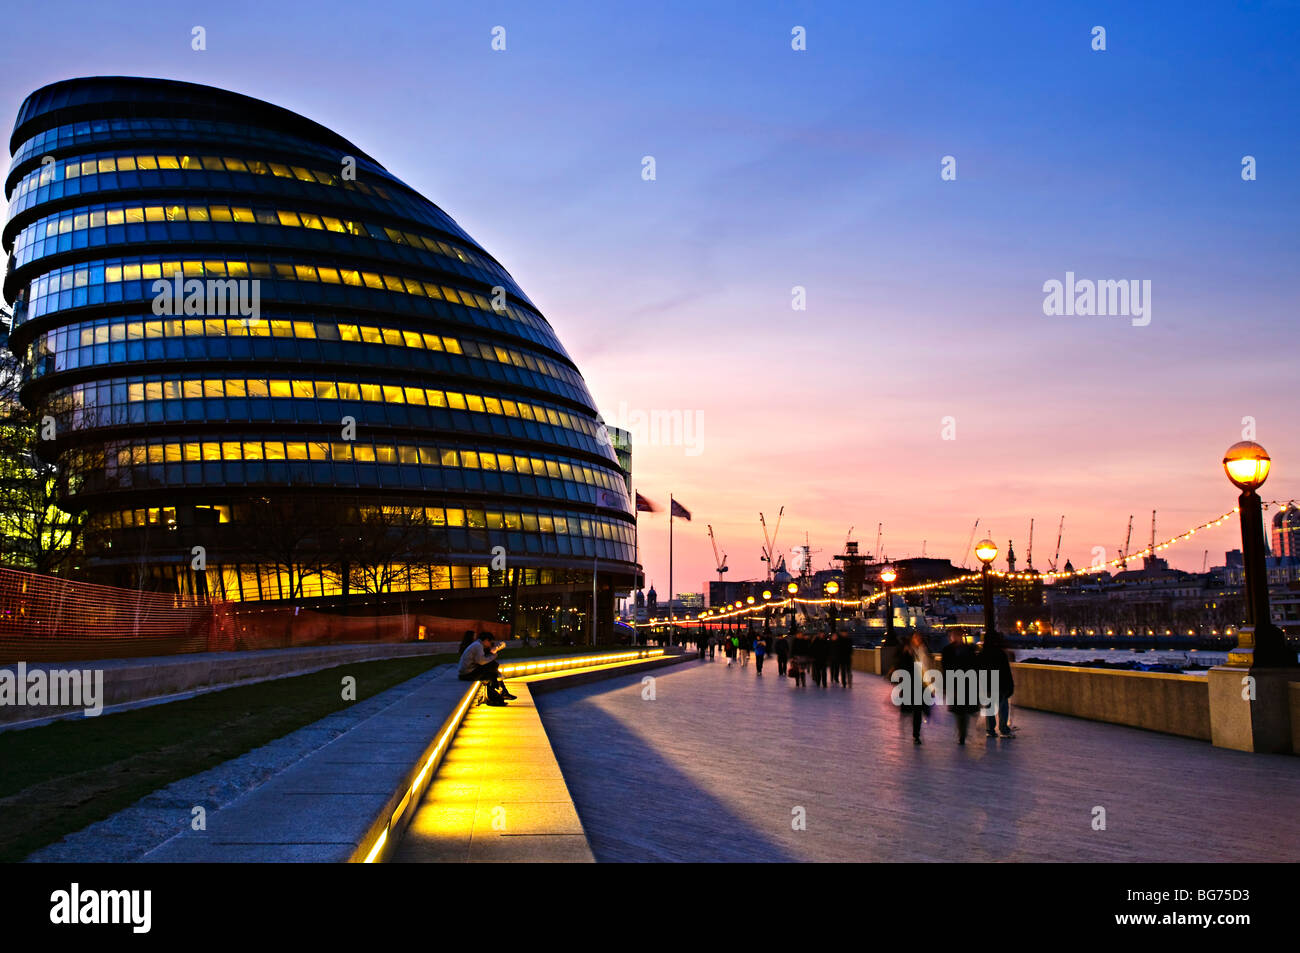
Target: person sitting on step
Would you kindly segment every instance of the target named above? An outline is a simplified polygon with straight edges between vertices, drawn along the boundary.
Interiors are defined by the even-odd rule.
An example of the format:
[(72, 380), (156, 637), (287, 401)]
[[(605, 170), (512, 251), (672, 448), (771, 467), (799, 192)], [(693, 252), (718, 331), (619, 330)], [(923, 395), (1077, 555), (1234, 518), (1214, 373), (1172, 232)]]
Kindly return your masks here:
[(499, 649), (495, 644), (494, 638), (490, 633), (484, 632), (464, 650), (460, 658), (458, 676), (461, 681), (481, 681), (486, 683), (487, 699), (486, 704), (498, 707), (507, 705), (507, 699), (513, 700), (517, 697), (507, 690), (499, 671), (499, 664), (495, 656)]

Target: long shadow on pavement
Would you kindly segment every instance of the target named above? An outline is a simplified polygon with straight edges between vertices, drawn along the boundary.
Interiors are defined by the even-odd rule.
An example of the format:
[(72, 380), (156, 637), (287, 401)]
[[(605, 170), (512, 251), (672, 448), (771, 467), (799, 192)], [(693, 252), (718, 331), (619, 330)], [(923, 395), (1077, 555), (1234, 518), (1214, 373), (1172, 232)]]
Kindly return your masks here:
[[(754, 829), (750, 821), (740, 816), (657, 753), (623, 723), (600, 709), (591, 698), (613, 692), (641, 692), (641, 675), (632, 675), (538, 695), (535, 700), (597, 861), (699, 861), (703, 855), (716, 862), (787, 862), (799, 859)], [(671, 837), (656, 836), (671, 827)], [(552, 727), (563, 721), (563, 731)]]

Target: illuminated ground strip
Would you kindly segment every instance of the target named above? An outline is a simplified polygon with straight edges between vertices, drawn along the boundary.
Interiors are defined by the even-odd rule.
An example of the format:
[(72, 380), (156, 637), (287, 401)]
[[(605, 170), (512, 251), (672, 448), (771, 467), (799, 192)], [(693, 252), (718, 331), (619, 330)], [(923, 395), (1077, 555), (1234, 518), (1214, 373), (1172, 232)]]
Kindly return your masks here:
[[(374, 863), (388, 842), (389, 831), (395, 828), (410, 805), (419, 801), (419, 796), (431, 770), (449, 745), (463, 721), (465, 715), (484, 686), (476, 681), (468, 688), (425, 761), (384, 829), (366, 854), (363, 863)], [(598, 667), (616, 667), (663, 656), (666, 652), (662, 648), (616, 653), (598, 654), (513, 663), (499, 666), (503, 678), (525, 678), (552, 675), (574, 670)]]

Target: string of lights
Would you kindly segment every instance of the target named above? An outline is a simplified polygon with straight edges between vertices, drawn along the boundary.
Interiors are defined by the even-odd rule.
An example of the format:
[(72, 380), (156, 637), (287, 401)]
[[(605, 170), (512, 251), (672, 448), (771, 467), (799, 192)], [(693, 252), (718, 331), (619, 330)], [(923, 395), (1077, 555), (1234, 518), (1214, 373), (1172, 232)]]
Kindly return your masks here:
[[(836, 597), (814, 598), (799, 596), (793, 592), (784, 599), (774, 599), (771, 590), (764, 590), (762, 602), (749, 595), (746, 602), (706, 610), (678, 619), (651, 620), (632, 624), (638, 629), (666, 625), (708, 625), (794, 605), (811, 606), (866, 607), (883, 599), (885, 594), (882, 590), (860, 599), (848, 599)], [(1124, 568), (1128, 561), (1153, 555), (1189, 540), (1198, 533), (1220, 526), (1239, 513), (1239, 507), (1235, 506), (1218, 517), (1207, 520), (1159, 543), (1105, 562), (1098, 562), (1080, 569), (1039, 572), (1011, 572), (989, 569), (990, 576), (1001, 579), (1053, 582), (1104, 573), (1113, 568)], [(951, 578), (904, 586), (893, 586), (890, 591), (896, 594), (919, 592), (952, 587), (979, 581), (982, 577), (981, 572), (968, 572)], [(1300, 506), (1295, 499), (1262, 501), (1265, 511), (1271, 506), (1283, 511)]]

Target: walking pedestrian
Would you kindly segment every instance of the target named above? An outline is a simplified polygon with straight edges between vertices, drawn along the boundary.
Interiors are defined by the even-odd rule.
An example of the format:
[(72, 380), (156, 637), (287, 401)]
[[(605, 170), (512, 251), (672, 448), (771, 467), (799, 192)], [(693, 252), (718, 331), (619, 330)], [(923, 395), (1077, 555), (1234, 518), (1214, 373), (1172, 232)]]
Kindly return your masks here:
[(900, 649), (895, 670), (904, 672), (906, 677), (900, 685), (905, 689), (901, 709), (905, 713), (910, 712), (912, 719), (912, 733), (915, 746), (921, 744), (921, 727), (928, 713), (928, 702), (924, 689), (924, 673), (930, 667), (928, 654), (923, 638), (919, 632), (913, 632), (911, 636)]
[(739, 647), (740, 663), (742, 668), (747, 667), (753, 643), (753, 638), (747, 627), (747, 629), (740, 638)]
[(788, 637), (782, 636), (776, 638), (774, 647), (778, 668), (778, 675), (784, 678), (787, 674), (787, 662), (790, 652), (790, 645)]
[(756, 667), (756, 675), (761, 677), (763, 670), (764, 659), (768, 652), (768, 644), (764, 633), (759, 633), (754, 642), (753, 649)]
[(734, 635), (727, 639), (725, 646), (725, 650), (728, 661), (728, 667), (730, 668), (736, 660), (738, 649), (738, 640)]
[(989, 709), (985, 709), (987, 737), (1014, 738), (1009, 725), (1009, 699), (1014, 691), (1014, 682), (1009, 655), (998, 634), (985, 638), (977, 656), (977, 667), (986, 674), (993, 696)]
[(790, 666), (790, 673), (798, 687), (806, 687), (807, 674), (811, 664), (811, 651), (807, 634), (802, 632), (796, 632), (792, 640)]
[(829, 651), (829, 644), (823, 631), (818, 631), (811, 641), (810, 647), (812, 662), (814, 684), (820, 687), (826, 687), (827, 669), (827, 663)]
[(969, 717), (980, 709), (976, 701), (976, 678), (978, 674), (976, 654), (967, 637), (959, 635), (947, 643), (940, 654), (945, 678), (945, 686), (954, 691), (954, 697), (944, 698), (956, 721), (959, 746), (966, 743)]
[(851, 635), (843, 632), (837, 645), (837, 651), (839, 655), (840, 667), (840, 684), (844, 687), (852, 687), (852, 665), (854, 648)]

